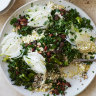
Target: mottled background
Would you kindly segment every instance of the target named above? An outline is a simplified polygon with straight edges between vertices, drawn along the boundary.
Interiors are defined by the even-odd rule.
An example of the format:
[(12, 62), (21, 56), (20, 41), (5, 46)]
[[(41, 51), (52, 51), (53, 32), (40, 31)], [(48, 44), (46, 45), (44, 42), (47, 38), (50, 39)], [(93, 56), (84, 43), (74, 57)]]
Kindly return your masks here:
[[(85, 11), (93, 20), (96, 25), (96, 0), (65, 0), (73, 3)], [(1, 74), (3, 74), (0, 70), (0, 96), (23, 96), (21, 95), (12, 88), (13, 87), (9, 85), (5, 80), (3, 75)], [(16, 1), (13, 7), (5, 14), (1, 16), (0, 17), (0, 30), (1, 30), (3, 25), (4, 25), (5, 22), (12, 13), (18, 8), (28, 2), (32, 0), (16, 0)], [(96, 76), (95, 78), (85, 91), (83, 92), (79, 95), (77, 96), (96, 96)]]

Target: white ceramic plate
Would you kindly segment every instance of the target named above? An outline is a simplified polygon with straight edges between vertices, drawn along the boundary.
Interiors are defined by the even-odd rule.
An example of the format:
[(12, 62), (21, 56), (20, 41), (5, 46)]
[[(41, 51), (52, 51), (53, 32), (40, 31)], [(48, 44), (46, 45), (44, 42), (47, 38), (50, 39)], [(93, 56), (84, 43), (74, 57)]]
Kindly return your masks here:
[(10, 4), (11, 0), (2, 0), (4, 1), (0, 1), (0, 5), (3, 5), (1, 6), (0, 7), (0, 11), (2, 11)]
[(1, 5), (3, 5), (3, 7), (0, 7), (0, 15), (2, 15), (6, 13), (13, 5), (15, 2), (15, 0), (7, 0), (7, 3), (6, 0), (3, 0), (3, 3), (1, 0)]
[[(72, 86), (72, 87), (67, 89), (66, 91), (66, 93), (67, 91), (66, 96), (75, 96), (83, 91), (91, 82), (95, 76), (96, 72), (96, 63), (94, 62), (91, 66), (88, 72), (88, 79), (84, 80), (78, 76), (77, 75), (77, 79), (73, 78), (73, 79), (66, 78), (68, 82), (70, 82)], [(10, 24), (10, 20), (14, 17), (19, 17), (17, 16), (21, 14), (21, 15), (25, 14), (23, 12), (24, 10), (29, 8), (31, 7), (31, 3), (34, 2), (34, 4), (44, 4), (50, 1), (48, 0), (42, 0), (36, 1), (38, 0), (33, 0), (32, 2), (28, 3), (16, 10), (13, 14), (6, 22), (2, 30), (2, 32), (0, 32), (0, 38), (1, 36), (0, 41), (1, 41), (5, 33), (10, 33), (12, 30), (12, 26)], [(4, 72), (6, 80), (7, 80), (9, 84), (11, 84), (17, 91), (26, 96), (44, 96), (42, 95), (46, 93), (43, 92), (33, 93), (25, 89), (24, 88), (23, 86), (21, 87), (16, 86), (12, 85), (11, 79), (10, 81), (9, 75), (7, 70), (8, 68), (6, 62), (5, 65), (3, 61), (2, 63), (2, 58), (0, 58), (0, 64), (3, 72)], [(91, 20), (91, 24), (93, 25), (95, 31), (95, 28), (96, 30), (95, 25), (88, 15), (82, 10), (76, 6), (68, 2), (61, 0), (49, 0), (52, 1), (58, 4), (63, 5), (67, 8), (69, 9), (70, 8), (76, 8), (78, 12), (79, 12), (82, 17), (85, 17)], [(82, 79), (82, 82), (80, 82), (80, 79)]]

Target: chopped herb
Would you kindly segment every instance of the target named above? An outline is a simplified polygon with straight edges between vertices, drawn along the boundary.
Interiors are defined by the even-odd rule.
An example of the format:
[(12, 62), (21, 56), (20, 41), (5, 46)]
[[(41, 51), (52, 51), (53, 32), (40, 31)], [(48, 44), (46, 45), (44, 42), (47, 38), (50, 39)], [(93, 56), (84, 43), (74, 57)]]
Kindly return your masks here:
[(79, 32), (82, 32), (82, 29), (80, 29)]
[(35, 9), (35, 13), (37, 10), (38, 9)]
[(33, 7), (33, 3), (31, 3), (31, 7)]
[(70, 8), (70, 6), (67, 7)]
[(45, 6), (44, 9), (46, 8)]
[(29, 35), (27, 34), (32, 34), (32, 30), (35, 29), (29, 26), (23, 26), (19, 31), (18, 29), (18, 34), (20, 34), (24, 36)]
[(69, 40), (73, 42), (74, 40), (75, 39), (71, 39)]
[(74, 38), (75, 40), (77, 37), (77, 35), (75, 35)]
[(94, 37), (90, 36), (90, 41), (94, 41), (96, 39)]
[(18, 19), (17, 18), (13, 18), (10, 22), (11, 25), (13, 25), (18, 22)]
[(94, 59), (94, 56), (90, 56), (90, 59)]
[(47, 79), (45, 82), (47, 84), (52, 83), (54, 81), (52, 80)]
[(91, 72), (94, 73), (94, 71)]
[(76, 89), (79, 90), (79, 88)]
[(71, 35), (74, 35), (74, 32), (70, 32)]
[(38, 29), (37, 32), (38, 34), (42, 34), (43, 33), (43, 29)]
[(25, 16), (28, 20), (30, 17), (29, 15), (25, 15)]
[(77, 19), (78, 23), (81, 23), (82, 22), (82, 18), (80, 17), (76, 17), (76, 21)]
[(8, 35), (6, 32), (4, 35), (4, 37)]
[[(8, 67), (9, 67), (8, 71), (10, 75), (11, 80), (15, 82), (12, 83), (15, 85), (21, 86), (21, 85), (25, 86), (25, 89), (32, 90), (32, 82), (34, 81), (34, 77), (36, 74), (36, 73), (32, 71), (28, 65), (24, 62), (22, 57), (18, 58), (13, 58), (6, 61), (9, 63)], [(17, 70), (16, 68), (17, 66)]]
[(33, 19), (32, 17), (31, 21), (35, 20)]
[(48, 94), (43, 94), (43, 96), (51, 96)]
[(49, 21), (45, 21), (44, 24), (45, 25), (47, 25)]

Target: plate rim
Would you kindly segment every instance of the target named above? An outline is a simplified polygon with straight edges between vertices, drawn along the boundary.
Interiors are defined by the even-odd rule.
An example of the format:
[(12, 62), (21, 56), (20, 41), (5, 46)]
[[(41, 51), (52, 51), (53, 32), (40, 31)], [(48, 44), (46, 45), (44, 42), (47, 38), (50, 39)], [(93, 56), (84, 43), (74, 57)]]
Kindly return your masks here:
[[(11, 17), (8, 17), (3, 26), (0, 32), (0, 39), (1, 37), (1, 36), (5, 27), (6, 27), (6, 25), (11, 18), (15, 15), (16, 15), (17, 12), (24, 7), (25, 7), (30, 4), (36, 2), (36, 1), (39, 2), (39, 0), (33, 0), (31, 1), (27, 3), (26, 3), (14, 11), (10, 16)], [(17, 87), (16, 89), (15, 86), (13, 86), (6, 76), (1, 66), (1, 63), (0, 65), (0, 69), (2, 73), (4, 78), (8, 83), (9, 86), (13, 88), (14, 88), (14, 90), (23, 95), (26, 95), (22, 93), (23, 92), (18, 91)], [(96, 26), (94, 22), (90, 16), (82, 9), (76, 5), (72, 3), (67, 1), (62, 1), (65, 2), (66, 2), (73, 6), (74, 6), (80, 10), (86, 15), (87, 15), (87, 16), (91, 21), (94, 25), (94, 30), (96, 30)], [(83, 90), (79, 91), (76, 95), (80, 94), (81, 93), (91, 84), (95, 77), (95, 73), (94, 76), (89, 83)], [(61, 1), (63, 0), (59, 0)], [(51, 1), (52, 0), (50, 0), (50, 1)]]

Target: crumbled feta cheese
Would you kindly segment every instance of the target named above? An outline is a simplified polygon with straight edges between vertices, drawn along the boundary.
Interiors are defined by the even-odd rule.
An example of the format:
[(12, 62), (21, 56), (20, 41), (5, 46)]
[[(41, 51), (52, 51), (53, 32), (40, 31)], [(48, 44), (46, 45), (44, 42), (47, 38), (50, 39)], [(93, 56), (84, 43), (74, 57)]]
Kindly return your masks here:
[(61, 12), (56, 12), (55, 15), (58, 15), (62, 20), (63, 16), (59, 13)]
[(39, 48), (40, 50), (41, 51), (45, 50), (41, 47)]
[(90, 42), (82, 41), (78, 43), (77, 44), (77, 49), (79, 49), (82, 53), (95, 52), (96, 52), (96, 46), (94, 42), (88, 41)]
[(41, 43), (39, 42), (36, 44), (39, 46), (41, 46)]
[(44, 37), (44, 36), (43, 32), (40, 36), (35, 30), (33, 30), (32, 35), (22, 36), (22, 40), (24, 43), (28, 43), (29, 45), (29, 43), (34, 41), (35, 40), (42, 39), (40, 38)]
[(48, 4), (48, 6), (49, 6), (53, 9), (61, 9), (64, 8), (62, 9), (66, 8), (62, 5), (54, 4), (51, 0)]

